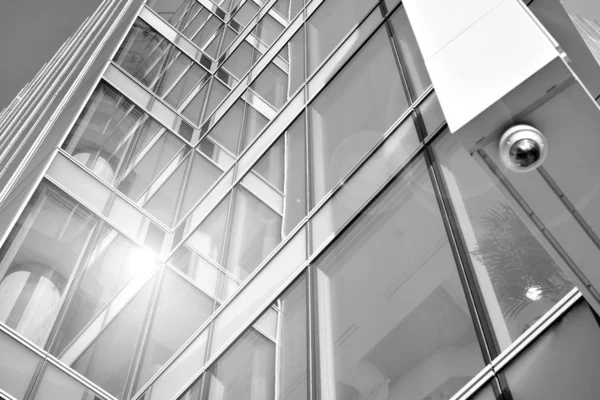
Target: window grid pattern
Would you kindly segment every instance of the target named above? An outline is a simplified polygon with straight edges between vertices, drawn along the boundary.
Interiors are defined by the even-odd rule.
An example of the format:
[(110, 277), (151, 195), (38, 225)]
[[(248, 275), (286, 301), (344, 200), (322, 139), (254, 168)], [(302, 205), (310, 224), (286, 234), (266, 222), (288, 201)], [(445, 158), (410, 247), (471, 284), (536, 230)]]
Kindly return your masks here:
[[(199, 394), (213, 398), (214, 393), (208, 379), (227, 382), (227, 378), (219, 378), (218, 366), (229, 353), (237, 351), (235, 345), (253, 336), (252, 341), (270, 343), (279, 351), (283, 316), (286, 311), (279, 300), (258, 307), (264, 311), (259, 318), (246, 325), (243, 335), (234, 335), (221, 346), (214, 345), (221, 316), (247, 289), (260, 271), (267, 268), (295, 239), (306, 234), (306, 226), (310, 233), (297, 265), (306, 264), (299, 271), (310, 269), (308, 285), (315, 285), (314, 276), (318, 273), (315, 259), (333, 242), (332, 237), (317, 231), (320, 219), (346, 190), (339, 182), (359, 182), (361, 171), (366, 171), (382, 151), (398, 141), (407, 149), (399, 154), (405, 160), (380, 176), (381, 182), (372, 182), (371, 192), (350, 202), (348, 213), (335, 222), (331, 235), (351, 226), (355, 215), (369, 202), (370, 195), (381, 191), (390, 175), (404, 174), (421, 159), (431, 173), (429, 179), (442, 187), (446, 184), (435, 152), (429, 143), (443, 132), (443, 118), (421, 66), (406, 61), (415, 58), (405, 31), (407, 22), (400, 4), (390, 11), (382, 1), (360, 15), (352, 35), (342, 34), (343, 43), (332, 46), (329, 58), (325, 57), (322, 66), (335, 57), (341, 57), (339, 70), (319, 80), (320, 68), (310, 71), (310, 33), (310, 17), (290, 42), (285, 52), (279, 53), (238, 97), (231, 107), (222, 111), (222, 118), (195, 142), (153, 121), (153, 113), (139, 107), (123, 96), (111, 105), (113, 111), (101, 121), (103, 125), (93, 127), (104, 135), (122, 129), (123, 139), (111, 141), (115, 149), (108, 158), (102, 158), (106, 148), (96, 149), (96, 154), (74, 153), (68, 150), (69, 140), (65, 143), (66, 162), (86, 164), (87, 174), (101, 177), (103, 186), (114, 184), (105, 203), (89, 210), (78, 204), (80, 197), (63, 185), (60, 177), (50, 175), (38, 192), (65, 199), (69, 222), (82, 212), (73, 210), (83, 208), (87, 225), (80, 221), (77, 233), (86, 228), (90, 231), (88, 241), (95, 244), (81, 253), (79, 261), (73, 263), (69, 285), (54, 285), (66, 293), (57, 313), (59, 323), (48, 331), (49, 339), (37, 338), (34, 342), (52, 355), (71, 360), (68, 365), (98, 385), (110, 395), (120, 398), (152, 399), (154, 386), (146, 387), (148, 380), (155, 386), (186, 353), (181, 347), (189, 337), (199, 338), (207, 335), (204, 357), (193, 374), (198, 378), (187, 391), (177, 391), (186, 399)], [(368, 140), (352, 164), (333, 174), (333, 178), (316, 177), (315, 159), (325, 155), (313, 153), (317, 139), (315, 120), (327, 118), (327, 107), (323, 112), (320, 107), (344, 80), (358, 60), (380, 57), (383, 65), (387, 56), (396, 73), (402, 96), (394, 101), (405, 111), (401, 114), (396, 110), (382, 128), (376, 130), (379, 136)], [(110, 169), (112, 158), (121, 151), (139, 163), (161, 139), (171, 137), (180, 142), (175, 158), (162, 171), (169, 171), (149, 180), (157, 187), (147, 196), (144, 205), (149, 203), (162, 187), (170, 188), (169, 182), (176, 181), (175, 175), (187, 176), (180, 183), (186, 180), (204, 178), (207, 166), (200, 168), (200, 175), (193, 175), (194, 160), (201, 159), (214, 168), (220, 168), (221, 181), (226, 183), (225, 196), (205, 213), (206, 217), (199, 222), (191, 218), (181, 218), (182, 212), (163, 220), (152, 211), (137, 209), (138, 213), (153, 215), (134, 236), (116, 222), (127, 214), (111, 213), (118, 201), (117, 190), (135, 166), (124, 167), (121, 163)], [(166, 39), (142, 22), (136, 28), (153, 37), (148, 44), (151, 53), (131, 75), (184, 116), (186, 108), (202, 93), (201, 110), (193, 125), (200, 126), (231, 91), (238, 79), (229, 85), (204, 69), (193, 80), (197, 86), (187, 96), (188, 101), (168, 100), (178, 85), (189, 87), (184, 78), (193, 71), (202, 69)], [(75, 339), (61, 349), (61, 325), (71, 317), (78, 318), (80, 310), (73, 311), (77, 292), (99, 258), (118, 242), (126, 243), (132, 255), (129, 260), (138, 267), (144, 265), (145, 272), (142, 276), (126, 277), (115, 285), (114, 292), (96, 305), (96, 310), (85, 317), (91, 321), (78, 322), (86, 328), (75, 335)], [(210, 9), (189, 1), (174, 13), (169, 23), (190, 38), (205, 27), (211, 18), (219, 18), (221, 25), (207, 41), (205, 49), (217, 41), (215, 58), (219, 58), (233, 40), (226, 39), (229, 29), (239, 34), (235, 17), (250, 1), (235, 3), (226, 0), (219, 5), (234, 15), (228, 25)], [(289, 108), (294, 96), (303, 96), (303, 101), (293, 111), (292, 123), (280, 130), (280, 135), (264, 151), (246, 174), (238, 174), (242, 168), (234, 160), (257, 141), (266, 126)], [(121, 383), (102, 375), (102, 370), (108, 366), (94, 356), (94, 352), (102, 352), (103, 343), (110, 343), (110, 336), (133, 327), (138, 330), (130, 347), (135, 350), (117, 368), (124, 368)], [(191, 298), (206, 299), (207, 306), (194, 315), (203, 315), (194, 323), (187, 322), (182, 334), (172, 343), (162, 343), (166, 338), (154, 327), (166, 326), (169, 322), (158, 323), (154, 319), (167, 317), (180, 305)], [(467, 299), (470, 311), (476, 310), (483, 316), (479, 321), (475, 316), (475, 329), (486, 365), (501, 352), (490, 331), (481, 300), (477, 300), (473, 278), (465, 273)], [(295, 161), (306, 174), (303, 178), (306, 197), (293, 198), (301, 203), (294, 222), (286, 221), (286, 212), (292, 207), (286, 201), (287, 185), (278, 174), (277, 168)], [(300, 40), (303, 88), (292, 93), (287, 86), (277, 83), (291, 80), (291, 60), (299, 55), (290, 49)], [(278, 35), (263, 34), (264, 26), (273, 22), (264, 20), (253, 31), (252, 59), (261, 46), (270, 47)], [(194, 193), (189, 201), (180, 195), (174, 202), (180, 206), (187, 203), (188, 217), (193, 216), (193, 210), (202, 207), (203, 194), (215, 190), (216, 177), (202, 194)], [(38, 197), (31, 202), (32, 211), (23, 218), (23, 226), (35, 226), (37, 217), (43, 214), (43, 206), (36, 203)], [(53, 361), (44, 361), (40, 358), (42, 386), (46, 375), (61, 373)], [(434, 207), (444, 210), (453, 206), (438, 187), (434, 194)], [(178, 303), (168, 304), (168, 300), (184, 286), (189, 293)], [(447, 218), (439, 218), (454, 235), (460, 235), (459, 228)], [(231, 145), (226, 144), (231, 138), (218, 132), (225, 123), (227, 132), (238, 131)], [(354, 48), (351, 43), (362, 27), (368, 31)], [(375, 43), (386, 43), (387, 54), (369, 53), (370, 49), (381, 50)], [(321, 379), (314, 372), (305, 376), (306, 383)], [(153, 254), (171, 255), (165, 264)], [(89, 105), (97, 108), (101, 99), (91, 98)], [(314, 344), (305, 351), (318, 358)], [(225, 94), (215, 99), (212, 95), (216, 92), (220, 86)], [(299, 154), (290, 152), (291, 144), (302, 149)], [(92, 117), (83, 113), (80, 118), (89, 124)], [(272, 296), (278, 297), (284, 290), (279, 286)], [(138, 316), (140, 321), (126, 321), (128, 316)], [(19, 332), (19, 326), (5, 322), (10, 328)], [(345, 55), (344, 43), (350, 46), (350, 55)], [(148, 138), (142, 139), (146, 127), (151, 133)], [(0, 325), (2, 331), (15, 335), (10, 329)], [(99, 329), (93, 322), (105, 319)], [(263, 83), (275, 83), (274, 87), (263, 87)], [(82, 386), (81, 390), (89, 395), (91, 390)], [(321, 195), (315, 185), (319, 178)], [(254, 261), (247, 265), (239, 264), (250, 259)], [(128, 204), (134, 209), (144, 204)], [(89, 205), (92, 200), (83, 199), (82, 203)], [(250, 240), (256, 237), (262, 239), (262, 243)], [(111, 308), (115, 303), (120, 305), (117, 311)], [(241, 44), (228, 54), (242, 49)], [(66, 226), (61, 229), (61, 236), (68, 230)], [(146, 369), (148, 357), (154, 358)], [(263, 230), (248, 229), (260, 225)], [(461, 250), (453, 247), (452, 252), (456, 254)], [(278, 359), (281, 354), (266, 357)], [(375, 25), (368, 25), (373, 20), (379, 20)], [(225, 162), (219, 154), (227, 154)], [(161, 346), (160, 353), (152, 345)], [(309, 324), (316, 322), (314, 314)], [(283, 80), (276, 76), (283, 72)], [(317, 7), (314, 16), (320, 16)], [(233, 174), (225, 173), (230, 167)], [(313, 304), (310, 297), (306, 304)], [(195, 300), (196, 305), (205, 301)], [(470, 266), (466, 263), (460, 269)], [(136, 310), (144, 310), (140, 315)]]

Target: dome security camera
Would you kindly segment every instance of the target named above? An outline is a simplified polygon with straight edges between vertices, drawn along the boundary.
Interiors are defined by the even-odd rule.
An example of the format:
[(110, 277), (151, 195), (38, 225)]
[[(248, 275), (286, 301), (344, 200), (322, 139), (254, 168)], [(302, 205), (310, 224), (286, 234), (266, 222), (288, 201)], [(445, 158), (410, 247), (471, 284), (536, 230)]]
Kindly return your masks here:
[(500, 158), (505, 167), (517, 172), (526, 172), (534, 170), (542, 164), (547, 154), (548, 149), (547, 142), (544, 136), (540, 131), (533, 127), (528, 125), (517, 125), (510, 128), (503, 133), (499, 142)]

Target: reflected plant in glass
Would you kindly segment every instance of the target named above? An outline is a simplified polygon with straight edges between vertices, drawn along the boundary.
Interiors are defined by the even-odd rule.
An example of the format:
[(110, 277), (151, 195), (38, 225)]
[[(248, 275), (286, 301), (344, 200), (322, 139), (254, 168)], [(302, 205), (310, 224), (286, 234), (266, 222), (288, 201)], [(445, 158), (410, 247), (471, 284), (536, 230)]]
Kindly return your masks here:
[(519, 329), (519, 332), (510, 332), (517, 337), (525, 331), (547, 311), (547, 307), (538, 307), (533, 303), (544, 302), (557, 303), (568, 293), (572, 285), (562, 271), (538, 241), (528, 231), (526, 226), (511, 206), (505, 202), (500, 202), (497, 206), (489, 208), (479, 219), (478, 223), (486, 232), (472, 252), (486, 267), (497, 295), (504, 318), (509, 322), (509, 330)]

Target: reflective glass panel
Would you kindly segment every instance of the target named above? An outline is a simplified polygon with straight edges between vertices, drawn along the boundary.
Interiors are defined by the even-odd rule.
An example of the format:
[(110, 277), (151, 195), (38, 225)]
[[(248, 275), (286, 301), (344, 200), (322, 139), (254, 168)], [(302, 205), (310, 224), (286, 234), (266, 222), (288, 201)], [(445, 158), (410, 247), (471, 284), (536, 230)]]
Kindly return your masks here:
[(203, 8), (197, 3), (194, 5), (200, 10), (187, 25), (183, 31), (184, 36), (191, 39), (198, 30), (208, 19), (212, 14), (207, 10)]
[(235, 207), (232, 219), (232, 228), (226, 260), (224, 264), (233, 275), (243, 280), (248, 276), (281, 241), (281, 226), (283, 218), (258, 198), (239, 186), (235, 193)]
[(191, 59), (182, 53), (173, 45), (149, 25), (141, 19), (137, 19), (115, 56), (114, 61), (135, 78), (151, 90), (160, 95), (172, 84), (173, 80), (185, 66), (191, 63)]
[(37, 367), (41, 360), (39, 356), (3, 332), (0, 332), (0, 390), (4, 391), (18, 400), (23, 400), (26, 392), (34, 376)]
[(448, 191), (450, 195), (482, 294), (501, 349), (509, 345), (569, 292), (574, 287), (557, 264), (555, 259), (540, 240), (541, 234), (531, 230), (525, 220), (502, 193), (497, 185), (475, 161), (463, 146), (447, 132), (444, 137), (435, 144), (435, 150), (438, 155)]
[(391, 23), (395, 38), (400, 48), (403, 64), (406, 68), (412, 84), (413, 92), (413, 99), (417, 98), (431, 83), (425, 64), (415, 37), (410, 25), (406, 12), (404, 7), (400, 7), (389, 19)]
[[(255, 325), (244, 332), (236, 341), (180, 399), (200, 398), (204, 400), (272, 400), (276, 399), (295, 400), (308, 400), (307, 365), (308, 347), (306, 279), (302, 276), (292, 287), (286, 290), (276, 303), (278, 309), (269, 308)], [(271, 329), (266, 329), (266, 324), (271, 325)]]
[(105, 327), (101, 330), (88, 337), (87, 335), (80, 336), (77, 351), (78, 355), (71, 367), (95, 383), (114, 396), (120, 398), (125, 394), (126, 384), (131, 378), (130, 371), (138, 343), (142, 335), (144, 322), (151, 303), (152, 293), (157, 280), (155, 277), (148, 283), (120, 310), (115, 310), (118, 314), (113, 313), (111, 320), (104, 322)]
[(196, 86), (206, 75), (206, 71), (195, 63), (185, 73), (170, 92), (165, 99), (167, 103), (171, 105), (175, 108), (178, 108)]
[(288, 57), (289, 69), (288, 73), (289, 77), (289, 85), (287, 97), (289, 99), (304, 82), (305, 78), (305, 40), (304, 27), (302, 27), (292, 38), (286, 46), (284, 50)]
[(285, 191), (284, 190), (285, 169), (284, 160), (285, 135), (282, 135), (275, 143), (261, 158), (254, 167), (253, 170), (260, 176), (265, 179), (281, 192)]
[(422, 399), (429, 398), (448, 399), (485, 366), (473, 324), (425, 163), (422, 159), (418, 159), (389, 189), (363, 212), (360, 217), (314, 264), (317, 277), (318, 337), (320, 376), (317, 386), (322, 399), (345, 399), (376, 398)]
[(235, 21), (245, 27), (258, 12), (259, 10), (259, 5), (253, 1), (245, 1), (241, 7), (234, 16)]
[(256, 26), (253, 32), (254, 36), (260, 40), (268, 46), (272, 45), (279, 35), (284, 29), (284, 27), (270, 15), (266, 14)]
[(168, 226), (172, 226), (190, 210), (202, 197), (221, 174), (221, 170), (197, 152), (193, 151), (184, 162), (180, 164), (172, 174), (156, 191), (144, 207), (147, 210)]
[[(175, 163), (186, 154), (188, 149), (184, 142), (171, 133), (165, 132), (158, 140), (150, 144), (150, 149), (146, 148), (135, 157), (131, 157), (129, 163), (124, 170), (122, 174), (123, 177), (118, 185), (118, 189), (134, 201), (138, 201), (140, 197), (154, 180), (164, 173), (165, 170), (170, 164)], [(142, 204), (146, 201), (144, 197)]]
[(393, 55), (388, 35), (385, 29), (380, 29), (370, 41), (326, 88), (310, 106), (310, 125), (312, 141), (314, 203), (318, 202), (365, 154), (383, 135), (392, 124), (408, 107), (397, 65)]
[(269, 120), (263, 113), (259, 111), (255, 108), (248, 102), (245, 109), (245, 116), (242, 135), (243, 133), (242, 146), (240, 152), (246, 148), (252, 141), (262, 130), (269, 121)]
[(80, 335), (85, 334), (89, 325), (92, 321), (101, 320), (110, 308), (129, 298), (133, 297), (137, 288), (141, 286), (157, 266), (158, 262), (149, 251), (138, 246), (111, 228), (104, 226), (90, 247), (90, 254), (86, 262), (85, 271), (74, 292), (73, 297), (60, 328), (57, 342), (51, 352), (59, 358), (77, 345), (77, 339)]
[(215, 33), (218, 28), (223, 24), (216, 16), (211, 16), (198, 32), (193, 38), (192, 40), (198, 47), (202, 48), (207, 42)]
[(146, 343), (143, 352), (136, 389), (140, 389), (191, 336), (206, 320), (212, 312), (214, 300), (199, 290), (169, 269), (165, 269), (164, 275), (153, 312), (152, 320), (150, 324)]
[(436, 94), (435, 92), (432, 92), (427, 98), (423, 100), (419, 107), (419, 111), (422, 117), (427, 133), (428, 134), (434, 133), (445, 121), (445, 118)]
[(172, 25), (177, 28), (183, 23), (181, 21), (189, 20), (191, 14), (194, 10), (194, 5), (197, 3), (196, 0), (149, 0), (147, 5)]
[(0, 320), (39, 346), (43, 347), (61, 306), (67, 285), (75, 268), (79, 264), (96, 223), (96, 218), (88, 211), (49, 185), (42, 185), (35, 193), (11, 232), (0, 253)]
[(518, 400), (540, 400), (585, 399), (594, 398), (600, 389), (597, 377), (600, 372), (600, 328), (597, 316), (585, 302), (582, 301), (532, 344), (503, 370), (513, 399)]
[(262, 55), (260, 51), (246, 41), (244, 41), (238, 46), (224, 64), (224, 68), (232, 74), (238, 79), (241, 79), (250, 69), (254, 64)]
[(220, 272), (220, 268), (191, 248), (184, 244), (178, 249), (170, 260), (170, 264), (185, 274), (190, 278), (206, 293), (214, 297), (216, 292), (217, 282)]
[(40, 382), (34, 396), (31, 397), (32, 400), (54, 400), (58, 399), (65, 400), (92, 400), (100, 398), (75, 379), (64, 372), (55, 366), (47, 362)]
[(222, 200), (202, 222), (190, 237), (186, 243), (197, 252), (219, 263), (221, 262), (222, 247), (225, 233), (226, 221), (229, 211), (231, 195)]
[(228, 110), (225, 114), (213, 128), (209, 134), (210, 137), (234, 154), (237, 154), (239, 146), (239, 141), (244, 111), (245, 103), (242, 99), (238, 99)]
[(97, 88), (73, 127), (63, 147), (67, 152), (101, 178), (109, 183), (114, 182), (126, 159), (129, 155), (128, 151), (131, 146), (140, 149), (150, 142), (159, 131), (161, 127), (157, 122), (150, 118), (138, 107), (118, 92), (106, 84), (101, 84)]
[(288, 93), (289, 75), (273, 63), (270, 63), (256, 80), (252, 83), (251, 88), (257, 93), (273, 107), (278, 110), (284, 105), (288, 98)]
[(308, 74), (309, 76), (326, 57), (360, 20), (375, 3), (373, 0), (326, 0), (309, 19), (306, 25), (307, 30), (308, 52)]

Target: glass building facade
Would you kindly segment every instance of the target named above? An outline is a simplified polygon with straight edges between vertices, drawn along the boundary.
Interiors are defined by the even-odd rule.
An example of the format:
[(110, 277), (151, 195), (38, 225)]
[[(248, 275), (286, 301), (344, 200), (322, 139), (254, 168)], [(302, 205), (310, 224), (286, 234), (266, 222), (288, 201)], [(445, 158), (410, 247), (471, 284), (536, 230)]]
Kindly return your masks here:
[[(456, 0), (454, 12), (438, 0), (106, 0), (0, 115), (0, 400), (284, 400), (595, 399), (600, 368), (600, 230), (600, 111), (596, 103), (600, 87), (589, 79), (600, 70), (571, 21), (562, 32), (543, 22), (547, 11), (513, 0), (480, 2), (509, 15), (515, 6), (515, 31), (533, 29), (557, 54), (501, 93), (498, 88), (518, 74), (508, 67), (481, 87), (468, 67), (487, 73), (485, 61), (496, 53), (492, 37), (486, 46), (460, 44), (470, 28), (439, 46), (442, 32), (459, 28), (471, 12), (479, 21), (496, 14)], [(542, 167), (522, 175), (505, 169), (498, 159), (497, 136), (507, 122), (531, 122), (548, 135), (550, 154)], [(473, 53), (447, 62), (438, 62), (451, 51)], [(454, 21), (436, 30), (435, 19), (445, 14)], [(467, 65), (464, 76), (455, 72), (458, 61)], [(459, 80), (465, 91), (451, 89)]]

